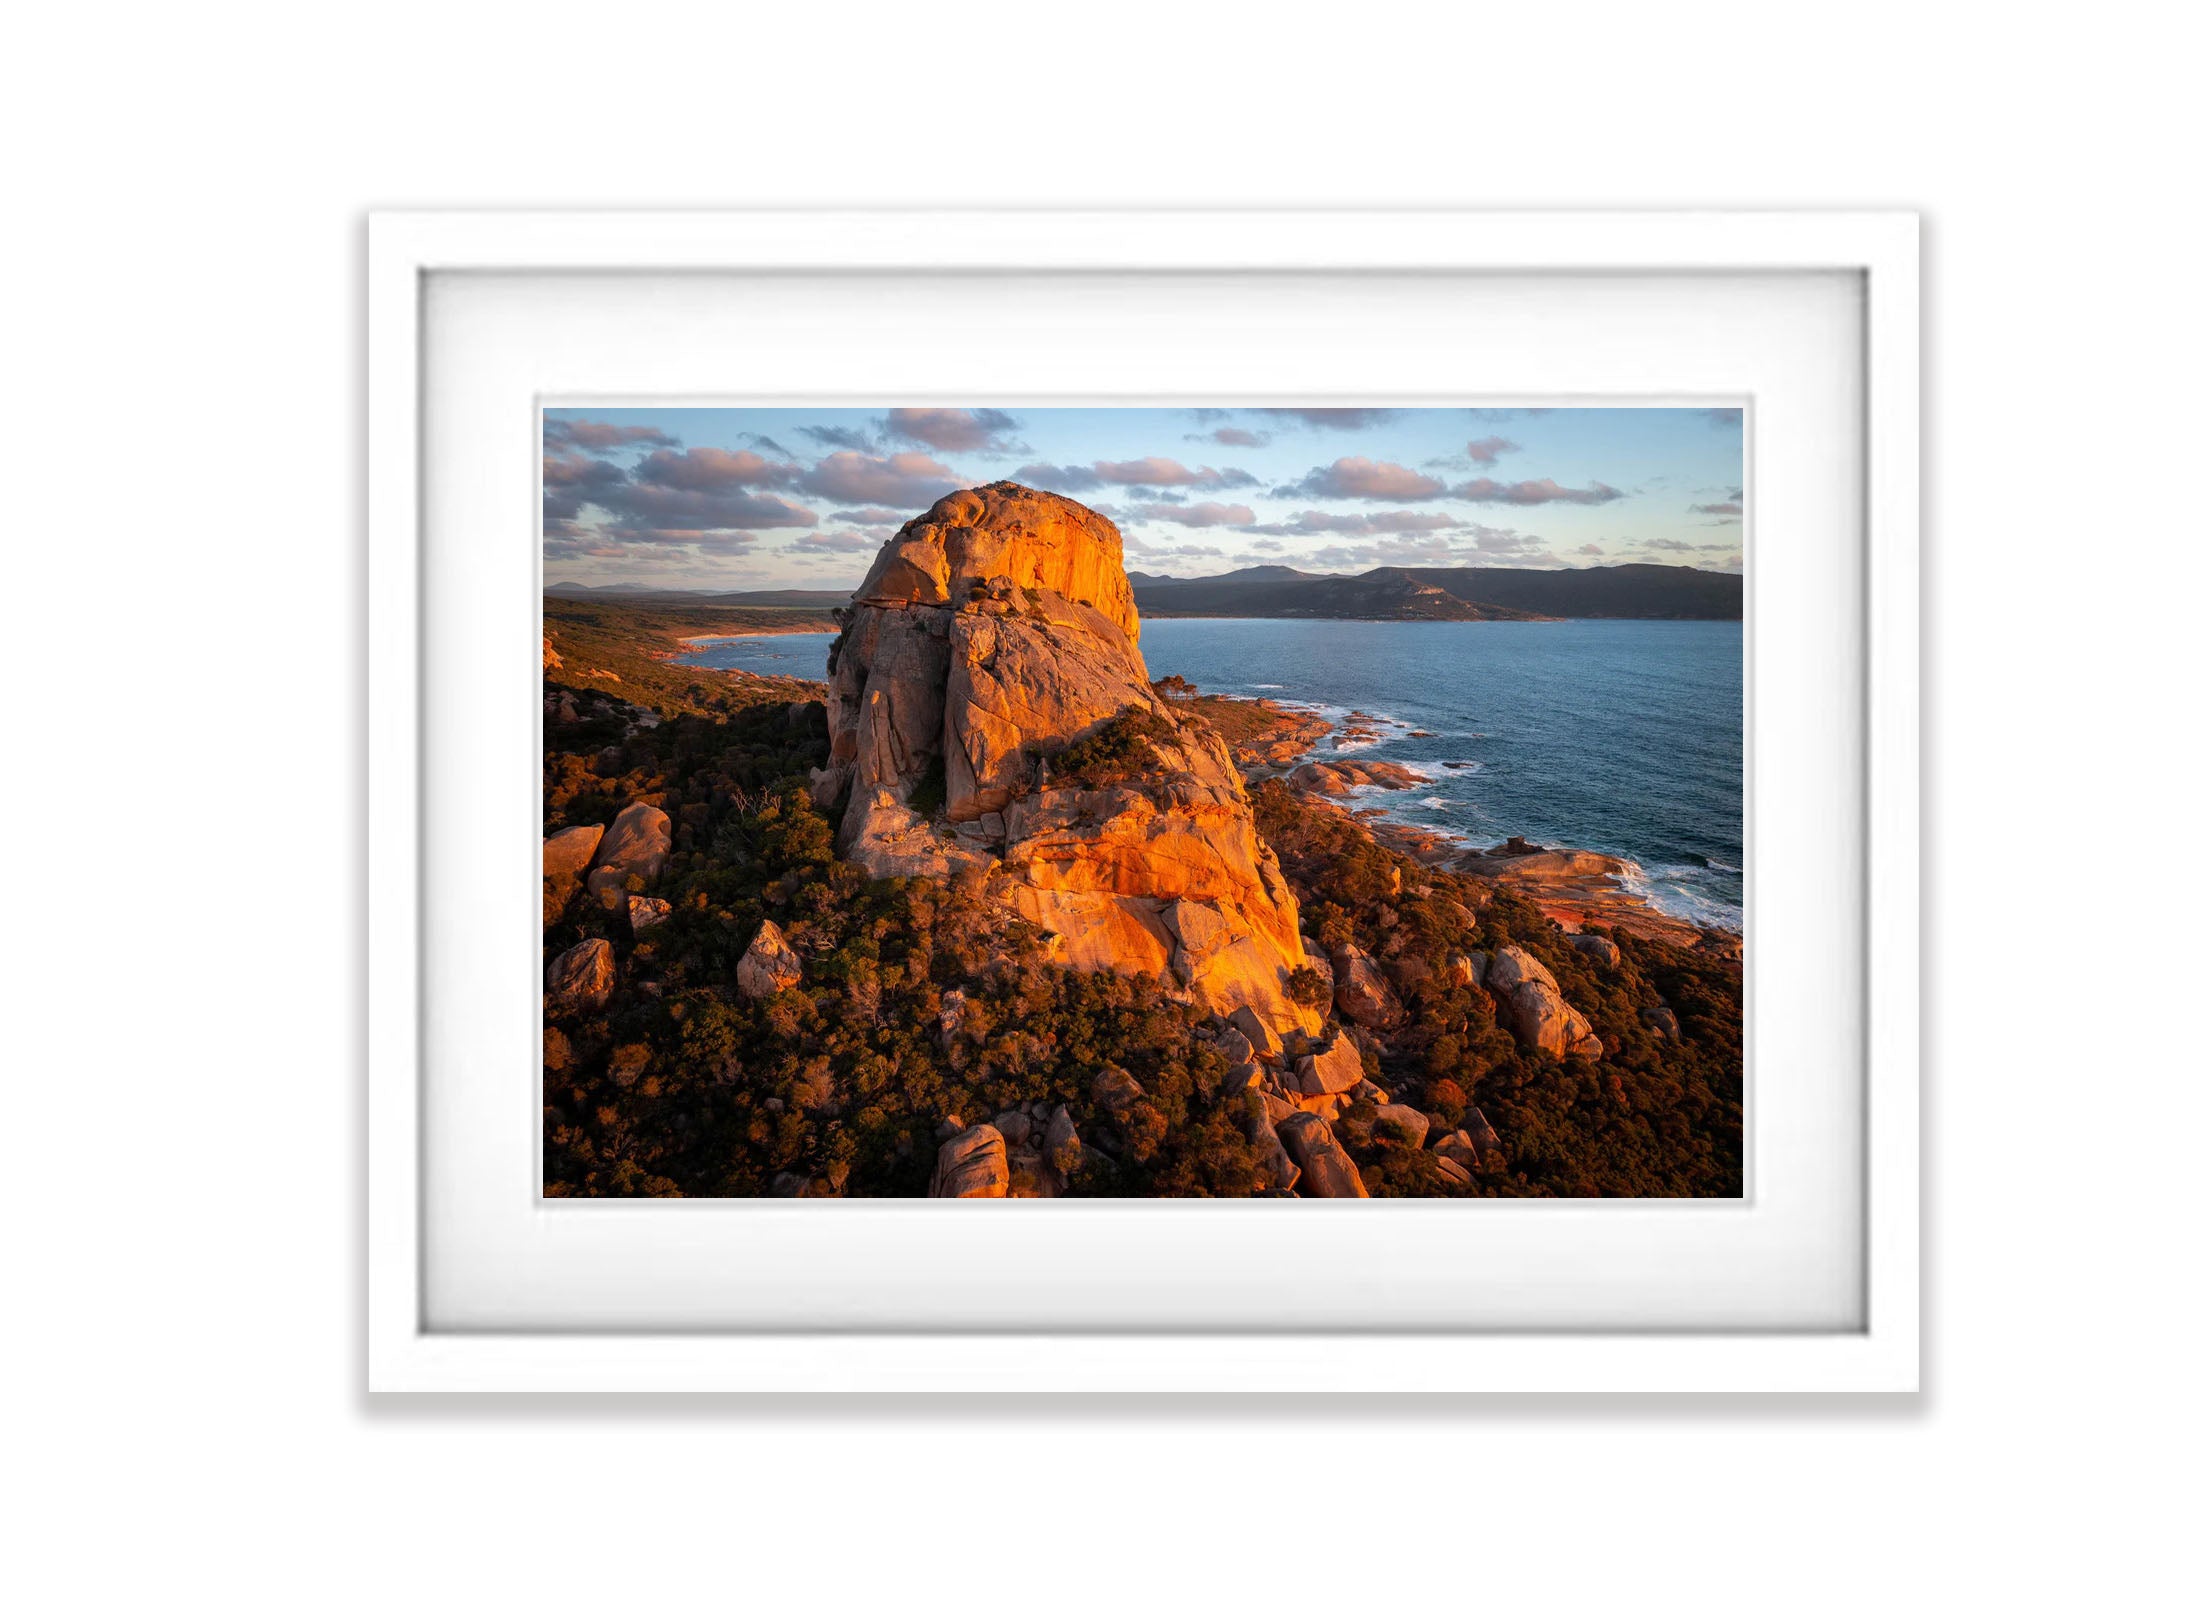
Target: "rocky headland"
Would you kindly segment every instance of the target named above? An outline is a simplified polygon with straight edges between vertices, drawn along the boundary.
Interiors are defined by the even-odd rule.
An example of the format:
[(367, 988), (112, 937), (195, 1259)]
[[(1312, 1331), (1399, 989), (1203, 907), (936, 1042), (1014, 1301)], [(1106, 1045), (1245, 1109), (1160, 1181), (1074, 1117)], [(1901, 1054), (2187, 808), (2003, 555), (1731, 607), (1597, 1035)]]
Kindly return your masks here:
[(638, 608), (574, 602), (545, 636), (544, 1167), (547, 1194), (1014, 1197), (1145, 1195), (1376, 1196), (1734, 1194), (1741, 1185), (1739, 964), (1641, 902), (1619, 858), (1512, 843), (1489, 853), (1352, 808), (1353, 800), (1430, 781), (1363, 749), (1412, 729), (1362, 712), (1331, 721), (1305, 707), (1204, 696), (1178, 679), (1149, 683), (1119, 533), (1106, 518), (1061, 497), (1005, 482), (951, 494), (888, 540), (841, 620), (826, 688), (668, 663), (662, 627)]

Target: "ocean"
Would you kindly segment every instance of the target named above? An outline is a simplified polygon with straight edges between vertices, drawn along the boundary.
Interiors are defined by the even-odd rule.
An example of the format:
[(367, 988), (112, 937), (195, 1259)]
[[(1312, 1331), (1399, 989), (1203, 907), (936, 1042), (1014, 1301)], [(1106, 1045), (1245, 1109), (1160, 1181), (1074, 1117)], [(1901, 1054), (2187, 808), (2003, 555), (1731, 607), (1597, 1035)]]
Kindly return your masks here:
[[(1318, 709), (1342, 731), (1344, 714), (1356, 711), (1384, 719), (1348, 755), (1398, 762), (1434, 780), (1430, 787), (1358, 794), (1350, 802), (1486, 845), (1510, 836), (1625, 856), (1643, 867), (1652, 904), (1699, 923), (1740, 929), (1743, 898), (1743, 628), (1740, 623), (1613, 620), (1395, 623), (1305, 619), (1146, 619), (1140, 641), (1151, 676), (1180, 674), (1207, 692), (1262, 696)], [(758, 636), (710, 643), (681, 658), (695, 664), (822, 679), (831, 634)]]

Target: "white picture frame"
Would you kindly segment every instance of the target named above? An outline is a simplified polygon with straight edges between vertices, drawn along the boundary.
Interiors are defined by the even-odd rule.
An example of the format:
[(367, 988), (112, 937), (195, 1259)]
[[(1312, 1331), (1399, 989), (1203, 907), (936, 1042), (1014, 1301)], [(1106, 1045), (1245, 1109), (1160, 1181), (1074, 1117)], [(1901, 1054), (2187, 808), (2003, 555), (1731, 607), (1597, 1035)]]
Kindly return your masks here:
[[(1581, 1391), (1915, 1390), (1919, 1381), (1918, 728), (1918, 231), (1909, 213), (1505, 214), (1436, 211), (1373, 213), (975, 213), (381, 214), (369, 226), (369, 785), (368, 1382), (374, 1391), (409, 1390), (1374, 1390)], [(576, 1322), (574, 1329), (436, 1326), (429, 1315), (428, 1230), (440, 1224), (424, 1201), (423, 867), (435, 818), (423, 809), (427, 499), (423, 478), (425, 309), (437, 274), (747, 275), (785, 282), (810, 275), (1097, 274), (1294, 274), (1312, 278), (1400, 272), (1522, 276), (1848, 274), (1861, 284), (1862, 770), (1858, 772), (1863, 936), (1861, 1258), (1858, 1324), (1835, 1331), (1773, 1332), (1672, 1319), (1653, 1330), (1454, 1330), (1310, 1327), (1079, 1329), (976, 1331), (913, 1317), (884, 1332), (878, 1319), (734, 1332)], [(850, 1229), (897, 1227), (889, 1212), (842, 1209)]]

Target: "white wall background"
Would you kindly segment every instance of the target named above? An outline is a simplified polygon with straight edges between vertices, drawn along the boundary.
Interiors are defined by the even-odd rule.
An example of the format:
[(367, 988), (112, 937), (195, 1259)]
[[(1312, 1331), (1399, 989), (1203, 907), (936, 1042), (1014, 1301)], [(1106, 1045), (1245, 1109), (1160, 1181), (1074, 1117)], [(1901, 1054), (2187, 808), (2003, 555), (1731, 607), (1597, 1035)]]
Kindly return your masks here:
[[(1044, 1592), (1991, 1593), (2159, 1591), (2190, 1488), (2191, 789), (2192, 478), (2189, 95), (2167, 8), (2109, 3), (2044, 16), (1908, 3), (1254, 10), (1193, 6), (771, 7), (390, 4), (39, 8), (13, 19), (0, 125), (8, 168), (5, 646), (12, 702), (7, 1066), (9, 1557), (22, 1592), (455, 1593), (674, 1591), (840, 1594), (1031, 1588)], [(753, 1403), (682, 1399), (367, 1403), (359, 1363), (359, 218), (374, 205), (681, 205), (825, 202), (1917, 206), (1928, 215), (1929, 1390), (1914, 1403), (1659, 1400)]]

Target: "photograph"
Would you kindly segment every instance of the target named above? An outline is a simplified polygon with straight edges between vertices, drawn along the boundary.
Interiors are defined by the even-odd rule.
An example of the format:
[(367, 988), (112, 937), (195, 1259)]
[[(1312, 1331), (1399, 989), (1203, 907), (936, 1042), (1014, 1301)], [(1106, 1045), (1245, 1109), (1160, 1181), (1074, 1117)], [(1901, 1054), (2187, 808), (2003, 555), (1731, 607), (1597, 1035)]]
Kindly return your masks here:
[(541, 413), (543, 925), (542, 1195), (563, 1198), (1741, 1198), (1746, 1192), (1743, 1022), (1745, 409), (1739, 405), (702, 407), (545, 404)]

